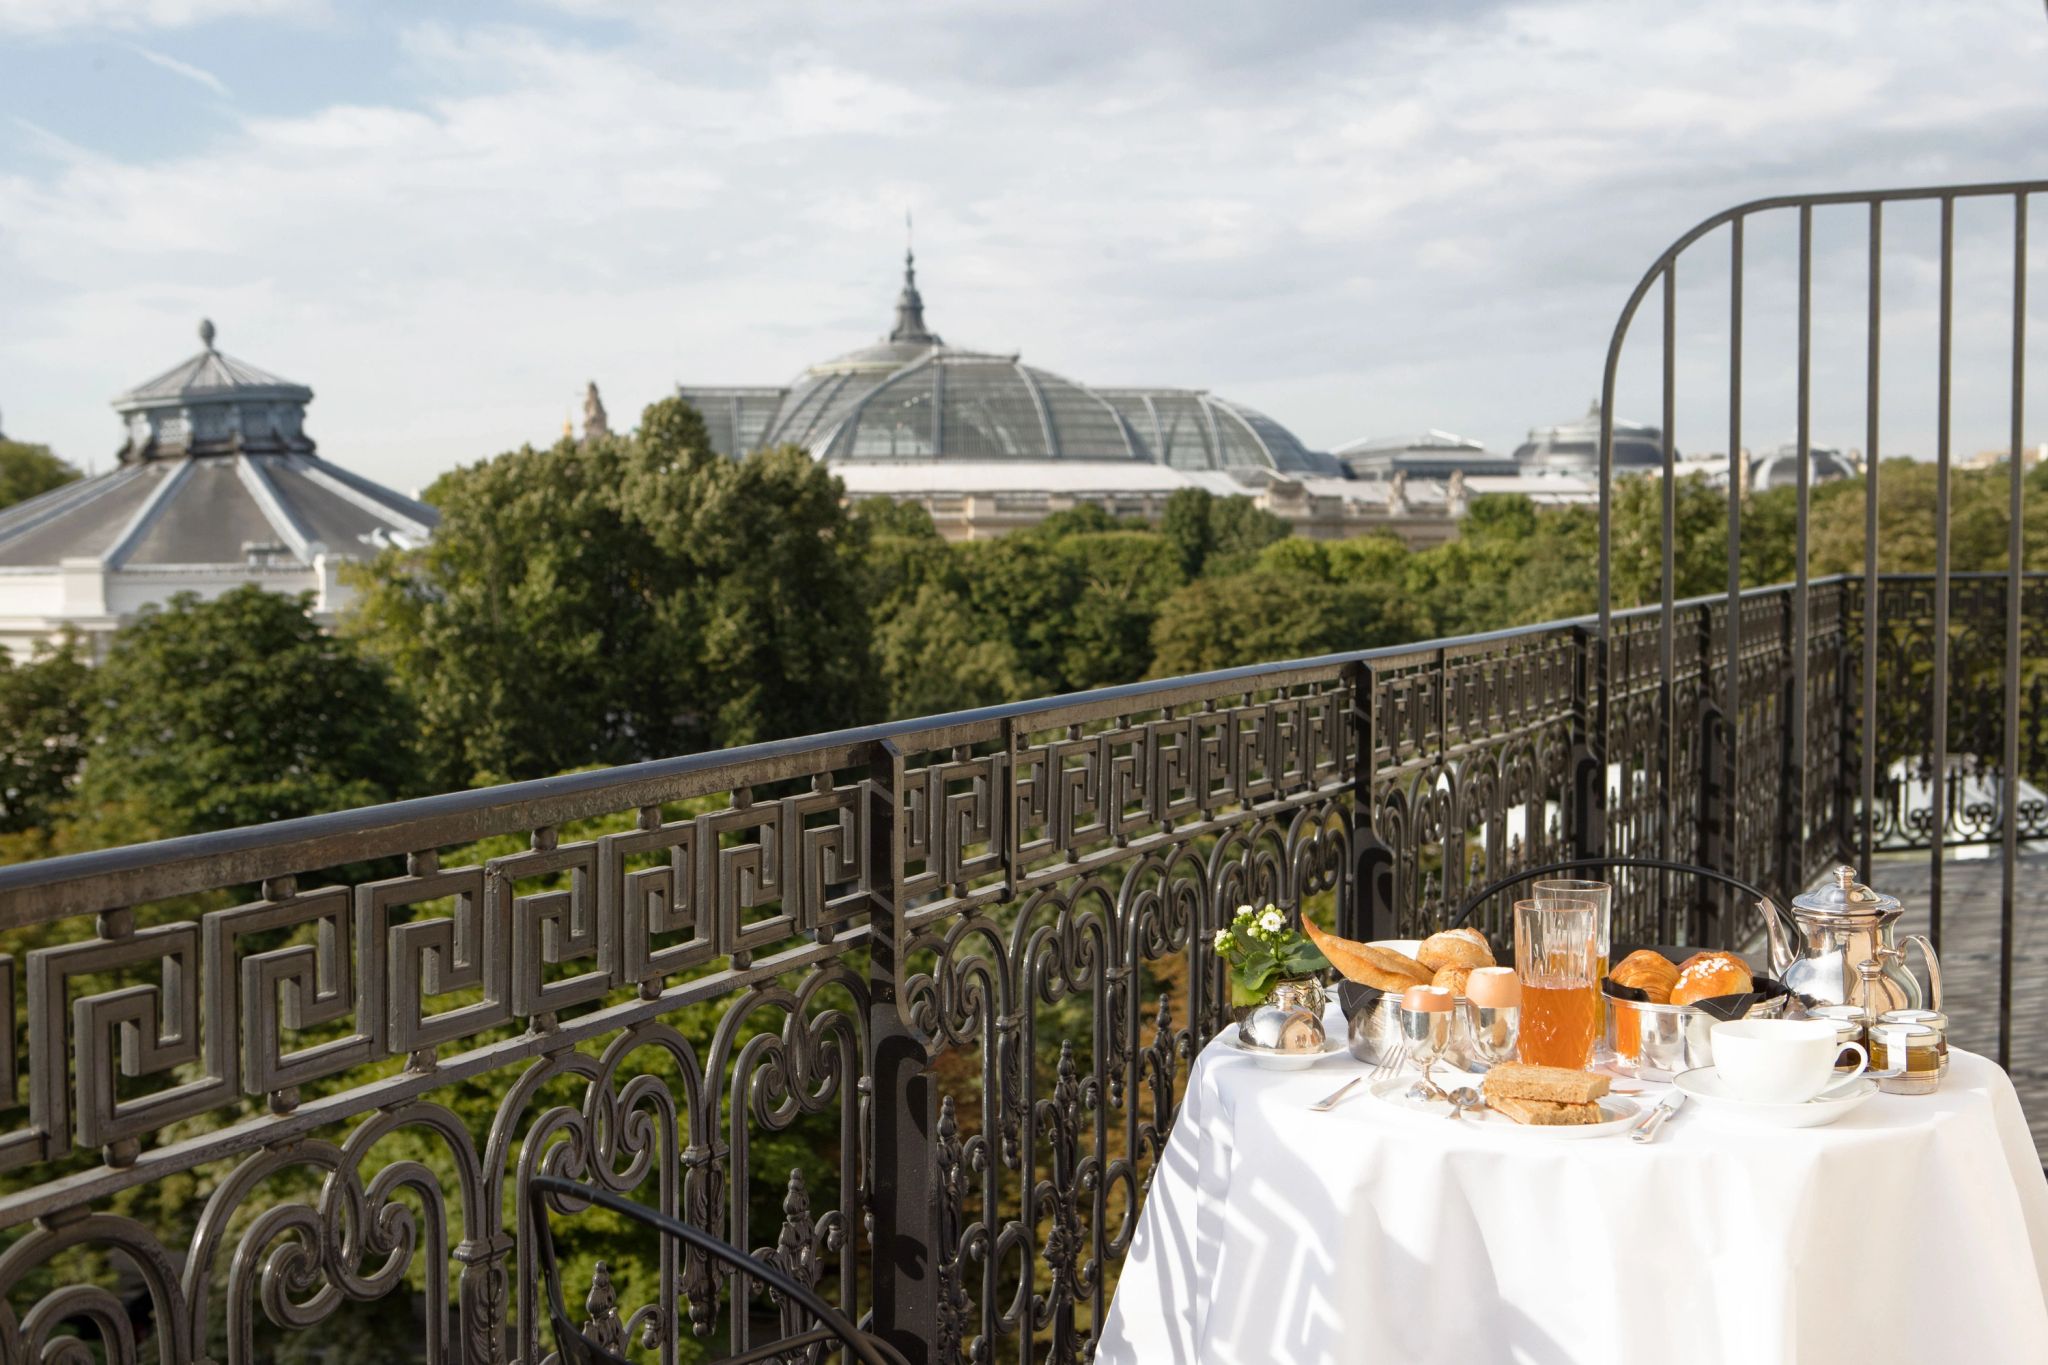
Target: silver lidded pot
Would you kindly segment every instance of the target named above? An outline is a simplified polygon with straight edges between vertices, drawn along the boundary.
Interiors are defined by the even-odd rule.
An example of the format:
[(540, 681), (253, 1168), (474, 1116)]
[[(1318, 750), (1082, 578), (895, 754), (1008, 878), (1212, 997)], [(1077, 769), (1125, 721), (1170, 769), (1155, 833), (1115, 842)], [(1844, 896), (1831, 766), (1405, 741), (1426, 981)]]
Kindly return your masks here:
[(1322, 1052), (1327, 1042), (1321, 1019), (1307, 1010), (1290, 1006), (1261, 1005), (1251, 1011), (1240, 1026), (1240, 1042), (1244, 1047), (1288, 1054)]
[[(1895, 936), (1895, 926), (1903, 911), (1900, 901), (1857, 882), (1853, 867), (1840, 866), (1826, 886), (1794, 898), (1788, 911), (1767, 900), (1759, 903), (1769, 937), (1772, 972), (1796, 993), (1817, 1001), (1860, 1005), (1873, 1017), (1898, 1008), (1941, 1008), (1940, 967), (1931, 942), (1923, 935)], [(1926, 960), (1928, 983), (1926, 990), (1905, 964), (1905, 947), (1918, 944)], [(1861, 970), (1866, 962), (1877, 965), (1874, 974)]]

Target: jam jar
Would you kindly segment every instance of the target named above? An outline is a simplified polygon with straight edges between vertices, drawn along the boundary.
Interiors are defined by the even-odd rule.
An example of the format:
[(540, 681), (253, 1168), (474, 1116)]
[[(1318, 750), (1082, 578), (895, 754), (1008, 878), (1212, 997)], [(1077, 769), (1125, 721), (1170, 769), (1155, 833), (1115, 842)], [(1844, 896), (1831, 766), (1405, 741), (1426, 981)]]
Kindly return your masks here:
[(1949, 1067), (1949, 1047), (1947, 1038), (1948, 1018), (1943, 1012), (1926, 1009), (1897, 1009), (1882, 1013), (1878, 1021), (1880, 1027), (1896, 1024), (1923, 1024), (1935, 1030), (1937, 1037), (1938, 1070), (1945, 1077)]
[[(1837, 1073), (1846, 1074), (1856, 1069), (1857, 1054), (1849, 1050), (1849, 1044), (1867, 1045), (1865, 1028), (1866, 1014), (1862, 1006), (1845, 1004), (1829, 1004), (1812, 1007), (1807, 1012), (1807, 1017), (1827, 1020), (1836, 1026), (1839, 1051), (1835, 1066)], [(1874, 1058), (1871, 1063), (1874, 1070), (1876, 1065)]]
[(1937, 1090), (1941, 1080), (1940, 1032), (1926, 1023), (1901, 1022), (1871, 1026), (1869, 1044), (1873, 1071), (1897, 1071), (1901, 1074), (1879, 1077), (1879, 1089), (1893, 1094), (1928, 1094)]

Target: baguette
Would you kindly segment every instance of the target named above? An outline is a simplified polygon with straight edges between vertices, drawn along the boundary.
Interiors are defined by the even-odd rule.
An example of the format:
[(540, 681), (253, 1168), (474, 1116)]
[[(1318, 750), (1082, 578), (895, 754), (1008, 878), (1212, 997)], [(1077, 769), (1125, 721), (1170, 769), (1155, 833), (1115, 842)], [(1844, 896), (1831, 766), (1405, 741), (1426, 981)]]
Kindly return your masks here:
[(1410, 986), (1431, 984), (1434, 973), (1416, 960), (1394, 950), (1342, 938), (1322, 930), (1305, 913), (1301, 918), (1304, 932), (1338, 972), (1351, 981), (1396, 994), (1403, 992)]
[(1603, 1074), (1518, 1063), (1500, 1063), (1487, 1072), (1481, 1086), (1489, 1102), (1500, 1097), (1548, 1101), (1563, 1104), (1589, 1104), (1608, 1092), (1611, 1078)]

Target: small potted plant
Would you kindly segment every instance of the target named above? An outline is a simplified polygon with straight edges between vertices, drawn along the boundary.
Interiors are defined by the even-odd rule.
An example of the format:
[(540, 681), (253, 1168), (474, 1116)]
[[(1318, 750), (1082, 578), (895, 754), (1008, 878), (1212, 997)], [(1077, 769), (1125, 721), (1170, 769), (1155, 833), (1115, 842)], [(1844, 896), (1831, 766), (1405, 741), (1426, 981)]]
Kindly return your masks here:
[(1319, 974), (1329, 969), (1329, 962), (1315, 944), (1288, 923), (1284, 913), (1271, 903), (1258, 911), (1249, 905), (1239, 906), (1232, 923), (1218, 930), (1214, 941), (1217, 954), (1230, 968), (1232, 1005), (1244, 1010), (1262, 1003), (1300, 1006), (1321, 1015), (1326, 1001)]

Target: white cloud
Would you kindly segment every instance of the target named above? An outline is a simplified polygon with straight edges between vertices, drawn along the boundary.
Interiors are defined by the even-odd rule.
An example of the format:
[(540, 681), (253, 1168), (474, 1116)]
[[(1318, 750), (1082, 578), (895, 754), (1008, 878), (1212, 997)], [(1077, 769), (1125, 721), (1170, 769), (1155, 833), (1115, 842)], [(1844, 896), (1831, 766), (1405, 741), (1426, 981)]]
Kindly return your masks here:
[(324, 0), (0, 0), (0, 32), (49, 33), (78, 28), (156, 29), (184, 27), (217, 19), (260, 17), (324, 10)]
[(133, 53), (147, 62), (198, 84), (223, 98), (232, 98), (232, 92), (222, 80), (211, 72), (167, 54), (131, 42), (128, 46)]
[[(601, 22), (577, 40), (506, 25), (423, 24), (405, 33), (398, 79), (425, 93), (236, 119), (229, 131), (185, 153), (141, 162), (54, 139), (38, 139), (32, 168), (0, 176), (0, 291), (14, 300), (0, 352), (7, 425), (83, 457), (116, 442), (104, 396), (177, 360), (200, 313), (215, 317), (226, 349), (316, 386), (312, 429), (332, 456), (407, 488), (449, 465), (556, 432), (589, 377), (623, 417), (679, 380), (773, 382), (886, 328), (905, 207), (917, 213), (921, 275), (932, 323), (955, 342), (1013, 350), (1084, 381), (1208, 386), (1267, 408), (1313, 442), (1440, 424), (1504, 442), (1585, 402), (1616, 308), (1659, 247), (1709, 211), (1766, 192), (1891, 181), (1998, 178), (2026, 168), (2048, 131), (2039, 96), (2048, 25), (1982, 4), (1901, 11), (1872, 24), (1847, 0), (1788, 5), (1752, 0), (1681, 12), (1561, 0), (1420, 23), (1307, 4), (1253, 20), (1207, 7), (914, 7), (887, 23), (832, 7), (746, 6), (681, 25), (668, 11), (573, 0)], [(1763, 376), (1752, 380), (1760, 430), (1776, 420)]]

